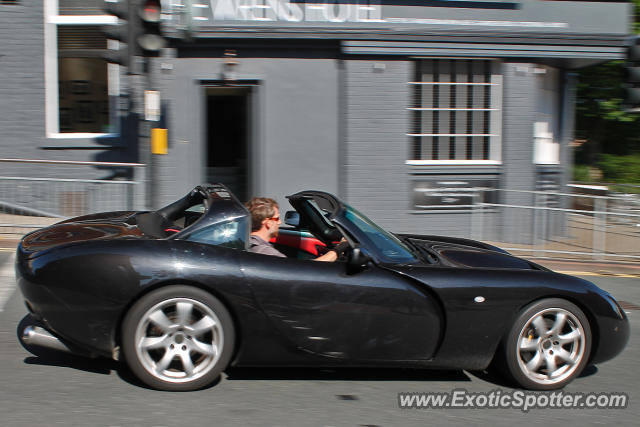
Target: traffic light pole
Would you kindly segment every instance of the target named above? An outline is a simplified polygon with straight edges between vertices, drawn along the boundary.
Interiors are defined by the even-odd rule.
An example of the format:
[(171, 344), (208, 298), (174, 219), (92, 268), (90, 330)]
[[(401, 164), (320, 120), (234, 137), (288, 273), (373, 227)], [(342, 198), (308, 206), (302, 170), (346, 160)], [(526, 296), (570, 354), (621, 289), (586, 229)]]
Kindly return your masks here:
[(128, 141), (132, 144), (136, 144), (136, 148), (138, 156), (140, 162), (145, 164), (144, 173), (141, 177), (141, 184), (144, 196), (144, 205), (145, 209), (152, 209), (150, 194), (151, 187), (150, 176), (150, 170), (152, 166), (150, 163), (150, 151), (148, 145), (148, 133), (147, 129), (148, 125), (145, 120), (144, 101), (144, 89), (147, 83), (145, 68), (143, 62), (145, 57), (133, 57), (132, 60), (136, 62), (140, 73), (128, 75), (130, 100), (130, 112), (133, 114), (135, 126), (133, 130), (134, 141)]
[(147, 57), (143, 56), (135, 59), (140, 61), (140, 74), (130, 76), (133, 110), (138, 119), (137, 124), (138, 154), (140, 159), (146, 166), (145, 170), (144, 183), (145, 205), (147, 209), (155, 209), (157, 201), (156, 192), (154, 186), (156, 180), (155, 171), (157, 166), (151, 149), (151, 134), (152, 122), (147, 119), (145, 100), (145, 91), (153, 89), (153, 73), (151, 67), (151, 59)]
[[(148, 169), (148, 184), (147, 186), (148, 202), (152, 209), (157, 208), (157, 191), (154, 184), (157, 182), (156, 172), (157, 168), (156, 160), (152, 150), (152, 135), (151, 137), (152, 121), (146, 116), (146, 112), (145, 110), (144, 131), (143, 143), (146, 148)], [(152, 62), (150, 57), (144, 56), (144, 63), (145, 91), (155, 90), (154, 89)], [(146, 101), (143, 91), (143, 100)]]
[[(145, 199), (146, 207), (150, 209), (157, 208), (157, 192), (155, 187), (157, 163), (152, 146), (152, 122), (159, 120), (160, 101), (158, 96), (153, 97), (155, 105), (146, 105), (145, 94), (154, 89), (152, 62), (151, 57), (158, 56), (161, 49), (167, 44), (161, 30), (162, 4), (161, 0), (111, 0), (105, 3), (105, 13), (118, 17), (118, 25), (109, 26), (103, 30), (107, 39), (120, 41), (118, 50), (107, 50), (103, 56), (107, 61), (126, 67), (129, 83), (129, 92), (131, 99), (131, 112), (137, 116), (138, 123), (135, 137), (138, 147), (138, 157), (147, 165), (144, 179)], [(157, 153), (166, 155), (166, 130), (164, 130), (164, 149)]]
[[(153, 62), (151, 57), (158, 56), (161, 49), (166, 46), (166, 41), (162, 34), (160, 23), (162, 12), (162, 5), (160, 0), (142, 0), (138, 5), (138, 14), (140, 18), (141, 28), (136, 40), (137, 44), (142, 51), (144, 59), (143, 69), (144, 83), (143, 99), (145, 104), (145, 115), (143, 123), (142, 140), (148, 166), (147, 177), (147, 198), (149, 206), (154, 209), (158, 207), (157, 174), (158, 163), (157, 156), (153, 146), (152, 122), (159, 120), (160, 101), (158, 96), (147, 99), (146, 94), (155, 90), (155, 84), (153, 78)], [(147, 102), (152, 103), (159, 105), (147, 105)]]

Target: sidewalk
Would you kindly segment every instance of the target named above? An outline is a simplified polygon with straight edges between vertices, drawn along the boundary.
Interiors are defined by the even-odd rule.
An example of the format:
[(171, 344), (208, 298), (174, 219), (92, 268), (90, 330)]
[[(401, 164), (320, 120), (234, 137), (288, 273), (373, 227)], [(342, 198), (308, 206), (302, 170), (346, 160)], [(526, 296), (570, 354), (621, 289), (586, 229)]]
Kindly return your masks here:
[(0, 251), (6, 252), (11, 251), (15, 251), (16, 248), (19, 241), (12, 238), (8, 239), (0, 236)]
[(636, 263), (597, 262), (595, 261), (580, 261), (556, 259), (537, 259), (524, 257), (538, 264), (557, 272), (575, 275), (591, 275), (614, 276), (636, 277), (640, 279), (640, 264)]
[(0, 312), (4, 310), (5, 304), (12, 294), (16, 286), (16, 283), (14, 269), (14, 256), (13, 254), (4, 262), (0, 262)]
[(61, 220), (60, 218), (56, 218), (29, 216), (0, 213), (0, 250), (5, 251), (11, 249), (15, 249), (22, 236), (39, 228), (50, 225)]

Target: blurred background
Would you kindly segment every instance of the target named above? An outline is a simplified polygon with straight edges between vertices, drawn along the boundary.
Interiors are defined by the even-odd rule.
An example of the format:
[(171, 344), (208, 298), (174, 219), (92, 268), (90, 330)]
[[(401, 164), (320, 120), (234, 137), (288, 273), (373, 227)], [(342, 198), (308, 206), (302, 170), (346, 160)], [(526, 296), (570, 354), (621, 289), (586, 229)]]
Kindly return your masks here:
[(637, 1), (457, 0), (138, 0), (114, 2), (99, 0), (0, 0), (0, 241), (15, 242), (22, 234), (60, 219), (99, 211), (155, 209), (167, 204), (202, 182), (224, 182), (242, 202), (253, 196), (274, 197), (287, 210), (286, 196), (307, 188), (332, 192), (391, 231), (466, 237), (491, 242), (522, 256), (636, 262), (640, 256), (640, 81), (640, 51), (635, 36)]

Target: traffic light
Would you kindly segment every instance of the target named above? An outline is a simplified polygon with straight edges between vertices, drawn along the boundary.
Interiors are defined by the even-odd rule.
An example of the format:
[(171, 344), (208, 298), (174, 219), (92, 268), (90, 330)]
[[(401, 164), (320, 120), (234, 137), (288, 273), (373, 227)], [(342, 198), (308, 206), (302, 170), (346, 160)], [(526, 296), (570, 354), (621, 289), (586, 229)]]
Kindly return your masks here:
[(633, 37), (627, 51), (627, 63), (625, 69), (626, 79), (626, 92), (625, 105), (629, 108), (640, 108), (640, 37)]
[(108, 62), (118, 64), (126, 67), (131, 68), (133, 64), (133, 57), (139, 54), (136, 42), (136, 37), (140, 27), (140, 20), (133, 6), (133, 2), (124, 0), (105, 0), (104, 5), (104, 9), (105, 13), (118, 17), (118, 24), (103, 27), (103, 32), (108, 40), (118, 40), (118, 49), (109, 49), (103, 56)]
[(156, 53), (161, 49), (166, 46), (166, 40), (162, 34), (160, 26), (162, 8), (160, 0), (142, 0), (138, 7), (138, 12), (141, 22), (141, 30), (137, 37), (137, 43), (142, 50), (144, 55), (150, 55)]

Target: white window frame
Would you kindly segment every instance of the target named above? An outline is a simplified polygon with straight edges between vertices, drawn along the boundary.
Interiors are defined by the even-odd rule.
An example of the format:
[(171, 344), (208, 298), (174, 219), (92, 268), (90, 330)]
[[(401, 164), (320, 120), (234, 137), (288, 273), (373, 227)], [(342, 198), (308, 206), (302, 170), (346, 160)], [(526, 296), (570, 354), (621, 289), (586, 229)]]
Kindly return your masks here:
[[(117, 17), (110, 15), (58, 15), (58, 0), (44, 0), (44, 59), (45, 81), (45, 130), (47, 138), (56, 139), (73, 139), (92, 138), (117, 135), (117, 133), (60, 133), (59, 128), (59, 96), (58, 73), (58, 48), (57, 31), (58, 25), (116, 25), (118, 21)], [(119, 66), (115, 64), (108, 64), (108, 88), (109, 96), (119, 96)], [(108, 47), (112, 47), (110, 39)], [(110, 117), (115, 117), (112, 113)]]
[[(411, 90), (416, 85), (463, 85), (467, 86), (478, 85), (486, 85), (490, 86), (491, 108), (487, 109), (483, 108), (429, 108), (407, 107), (407, 111), (426, 110), (471, 111), (490, 111), (489, 127), (492, 133), (485, 135), (490, 137), (489, 142), (489, 159), (483, 160), (477, 160), (449, 159), (437, 160), (429, 159), (425, 160), (417, 159), (408, 159), (405, 163), (412, 166), (498, 166), (502, 164), (502, 101), (503, 77), (499, 70), (499, 62), (491, 59), (493, 63), (491, 73), (490, 83), (482, 83), (436, 82), (408, 82), (408, 86)], [(425, 135), (408, 132), (406, 135), (411, 140), (416, 137), (423, 136), (486, 136), (469, 134), (453, 135), (449, 134)], [(443, 59), (466, 60), (486, 60), (489, 58), (469, 58), (458, 57), (454, 58), (422, 58), (425, 59)], [(416, 61), (415, 67), (420, 66)]]

